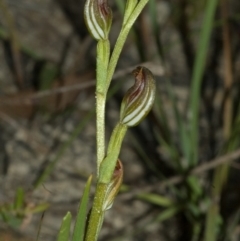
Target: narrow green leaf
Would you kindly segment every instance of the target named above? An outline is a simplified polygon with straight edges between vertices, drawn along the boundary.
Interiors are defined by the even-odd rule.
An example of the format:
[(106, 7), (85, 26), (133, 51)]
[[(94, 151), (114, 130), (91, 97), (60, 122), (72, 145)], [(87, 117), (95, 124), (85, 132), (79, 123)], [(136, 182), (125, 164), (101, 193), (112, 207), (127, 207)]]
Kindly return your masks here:
[(21, 224), (22, 222), (22, 218), (19, 217), (19, 218), (14, 215), (6, 210), (0, 210), (0, 221), (4, 221), (3, 222), (8, 224), (9, 225), (14, 228), (18, 228)]
[(32, 208), (30, 207), (25, 209), (24, 212), (26, 214), (30, 214), (42, 212), (46, 210), (47, 208), (48, 210), (49, 204), (47, 203), (43, 203), (38, 205), (37, 206)]
[(70, 229), (71, 221), (71, 217), (72, 217), (70, 212), (67, 212), (67, 213), (63, 219), (62, 222), (61, 227), (59, 231), (57, 241), (68, 241), (69, 239)]
[(174, 207), (170, 207), (161, 212), (158, 216), (155, 221), (161, 222), (166, 220), (169, 219), (175, 215), (180, 211), (182, 210), (182, 207), (180, 206), (172, 206)]
[(192, 79), (191, 91), (190, 104), (190, 114), (191, 118), (190, 122), (191, 142), (193, 147), (191, 155), (191, 161), (194, 166), (197, 162), (198, 153), (198, 149), (199, 121), (199, 114), (200, 94), (202, 79), (204, 74), (206, 62), (207, 55), (209, 50), (209, 44), (214, 21), (214, 17), (218, 2), (218, 0), (212, 0), (210, 1), (206, 1), (205, 15), (203, 19), (202, 30), (201, 30), (199, 42), (197, 50), (196, 58), (194, 64)]
[(160, 170), (157, 169), (153, 163), (152, 160), (146, 152), (142, 147), (140, 142), (139, 141), (136, 136), (131, 133), (130, 132), (131, 136), (131, 142), (134, 148), (139, 156), (144, 162), (144, 163), (147, 167), (148, 168), (159, 178), (164, 177), (160, 171)]
[(155, 103), (153, 109), (158, 121), (159, 122), (160, 122), (162, 129), (161, 131), (156, 131), (161, 134), (162, 138), (169, 144), (173, 145), (174, 143), (172, 139), (172, 137), (170, 129), (171, 129), (169, 123), (168, 117), (166, 113), (167, 113), (165, 106), (165, 102), (164, 101), (161, 97), (162, 93), (161, 92), (158, 88), (156, 88), (156, 92)]
[(190, 140), (190, 135), (187, 129), (185, 124), (184, 117), (181, 116), (178, 109), (177, 104), (176, 96), (175, 96), (171, 83), (169, 79), (167, 79), (167, 88), (168, 94), (172, 103), (173, 109), (178, 131), (179, 132), (181, 148), (185, 158), (187, 160), (188, 166), (184, 168), (188, 168), (189, 167), (191, 150), (192, 148), (191, 146), (192, 144)]
[(238, 209), (237, 212), (236, 212), (228, 223), (227, 227), (226, 228), (226, 233), (224, 239), (224, 241), (229, 241), (230, 239), (233, 240), (235, 235), (236, 236), (237, 236), (236, 231), (234, 231), (238, 229), (238, 225), (240, 220), (240, 209)]
[(211, 204), (208, 210), (207, 215), (206, 222), (206, 226), (204, 236), (204, 240), (209, 241), (214, 241), (216, 240), (217, 232), (217, 220), (219, 213), (219, 206), (220, 205), (212, 203), (214, 204)]
[(90, 188), (91, 187), (92, 175), (88, 178), (88, 180), (84, 189), (83, 195), (80, 203), (77, 216), (73, 233), (72, 241), (83, 241), (84, 239), (85, 228), (86, 224), (87, 214), (88, 205)]
[(155, 105), (154, 112), (160, 125), (161, 129), (154, 127), (154, 134), (156, 139), (159, 143), (159, 145), (165, 150), (168, 155), (171, 161), (172, 162), (168, 162), (168, 164), (178, 170), (182, 170), (182, 168), (180, 160), (180, 154), (173, 140), (173, 136), (170, 130), (169, 121), (169, 116), (167, 116), (165, 107), (163, 102), (161, 98), (160, 99), (161, 93), (157, 88), (157, 91)]
[(158, 53), (160, 58), (164, 60), (164, 54), (163, 47), (161, 41), (161, 27), (159, 26), (158, 19), (158, 10), (156, 0), (150, 0), (149, 3), (149, 15), (151, 22), (151, 27), (154, 35), (155, 41), (157, 48)]
[(170, 199), (157, 194), (147, 193), (140, 193), (142, 194), (137, 195), (137, 199), (138, 198), (140, 199), (148, 202), (151, 203), (164, 207), (168, 207), (172, 205), (173, 205), (174, 202)]
[(14, 205), (14, 208), (17, 209), (21, 209), (23, 207), (24, 201), (24, 192), (22, 188), (18, 188), (16, 194)]
[[(176, 150), (176, 146), (166, 141), (160, 134), (157, 130), (153, 132), (155, 133), (154, 134), (156, 138), (156, 139), (161, 147), (168, 156), (171, 161), (167, 163), (170, 166), (177, 170), (181, 170), (182, 169), (181, 166), (179, 153), (177, 149)], [(156, 129), (155, 127), (154, 130)]]

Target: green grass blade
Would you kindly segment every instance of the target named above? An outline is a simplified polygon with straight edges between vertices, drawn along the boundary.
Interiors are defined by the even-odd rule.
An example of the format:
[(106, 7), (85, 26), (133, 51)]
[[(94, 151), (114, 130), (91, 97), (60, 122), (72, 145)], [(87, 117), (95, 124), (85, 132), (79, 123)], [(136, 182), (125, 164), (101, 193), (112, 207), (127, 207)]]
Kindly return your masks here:
[(60, 230), (59, 231), (57, 241), (68, 241), (69, 239), (70, 229), (71, 221), (71, 217), (72, 217), (70, 212), (68, 212), (64, 218), (63, 218)]
[(173, 107), (174, 115), (176, 121), (177, 127), (177, 129), (179, 133), (180, 139), (180, 143), (185, 159), (190, 163), (191, 144), (189, 132), (188, 132), (186, 127), (184, 123), (184, 117), (181, 116), (178, 109), (177, 105), (177, 101), (172, 87), (171, 83), (169, 79), (167, 79), (167, 90)]
[(198, 137), (199, 113), (200, 97), (200, 93), (201, 85), (205, 67), (207, 54), (209, 49), (209, 45), (211, 33), (213, 27), (214, 17), (218, 2), (218, 0), (212, 0), (210, 1), (206, 1), (205, 15), (203, 19), (203, 26), (200, 34), (200, 38), (193, 70), (191, 90), (190, 103), (190, 114), (191, 118), (190, 121), (190, 125), (191, 141), (193, 146), (191, 158), (192, 165), (195, 165), (197, 163), (198, 151)]
[[(213, 241), (217, 240), (217, 231), (219, 227), (218, 220), (221, 218), (220, 213), (220, 203), (214, 200), (218, 200), (220, 196), (229, 175), (229, 168), (228, 164), (223, 164), (223, 165), (216, 168), (214, 172), (213, 184), (211, 185), (215, 188), (212, 189), (212, 195), (211, 197), (213, 201), (212, 202), (210, 207), (208, 208), (206, 220), (205, 236), (204, 240), (209, 241)], [(240, 140), (239, 137), (240, 132), (239, 125), (239, 117), (238, 115), (235, 119), (230, 137), (223, 148), (222, 149), (221, 154), (230, 153), (235, 150), (239, 145)]]
[(232, 219), (228, 223), (226, 230), (226, 232), (225, 236), (224, 241), (229, 241), (235, 239), (231, 236), (233, 236), (235, 230), (235, 235), (235, 236), (237, 235), (235, 229), (236, 231), (238, 229), (238, 225), (240, 221), (240, 210), (239, 208), (235, 214), (234, 214)]
[(151, 22), (151, 27), (153, 31), (156, 44), (159, 57), (161, 57), (163, 60), (164, 62), (164, 53), (160, 38), (161, 34), (161, 29), (158, 23), (158, 18), (157, 7), (156, 0), (150, 0), (149, 3), (149, 15)]
[(83, 241), (84, 239), (85, 228), (86, 224), (87, 214), (88, 205), (90, 188), (92, 179), (92, 174), (88, 179), (88, 180), (84, 189), (84, 190), (80, 205), (79, 207), (77, 216), (73, 233), (73, 236), (72, 241)]
[(170, 130), (169, 121), (167, 117), (166, 110), (164, 107), (164, 102), (161, 98), (161, 92), (157, 87), (156, 92), (155, 103), (153, 109), (156, 116), (157, 120), (160, 124), (162, 128), (161, 128), (162, 133), (161, 134), (167, 143), (173, 145), (172, 136)]
[(14, 209), (18, 210), (19, 209), (23, 208), (24, 202), (24, 190), (22, 188), (18, 188), (16, 194), (14, 205)]
[(43, 212), (49, 208), (49, 204), (47, 203), (41, 203), (43, 204), (39, 204), (35, 207), (27, 207), (24, 211), (25, 214), (32, 214), (36, 213)]
[(154, 113), (155, 113), (158, 124), (159, 127), (153, 127), (154, 131), (154, 135), (159, 144), (160, 147), (164, 149), (164, 153), (165, 151), (169, 157), (170, 160), (169, 165), (173, 167), (175, 168), (173, 169), (181, 169), (181, 167), (179, 153), (174, 143), (170, 129), (168, 117), (165, 110), (163, 100), (159, 97), (161, 96), (161, 92), (157, 89), (157, 91), (154, 108)]
[(170, 143), (165, 140), (164, 139), (157, 130), (155, 130), (157, 128), (154, 128), (154, 133), (156, 139), (163, 150), (168, 156), (168, 159), (172, 161), (168, 162), (168, 165), (172, 167), (176, 170), (181, 170), (180, 158), (178, 150), (177, 151), (176, 146), (171, 143)]
[(206, 226), (204, 236), (204, 240), (207, 241), (215, 241), (217, 237), (217, 220), (219, 216), (219, 205), (217, 204), (212, 203), (208, 210), (206, 222)]
[(163, 207), (168, 207), (173, 205), (175, 203), (172, 200), (166, 197), (161, 196), (161, 195), (149, 193), (140, 193), (142, 194), (138, 194), (137, 197), (138, 198), (140, 199), (156, 205)]
[(161, 172), (157, 169), (156, 168), (151, 159), (152, 158), (149, 158), (148, 154), (143, 149), (140, 143), (136, 137), (135, 135), (131, 134), (131, 142), (134, 148), (138, 154), (144, 161), (147, 167), (154, 173), (156, 173), (154, 174), (160, 178), (161, 176), (162, 178)]
[(183, 209), (182, 208), (181, 206), (174, 205), (176, 206), (170, 207), (168, 208), (163, 211), (159, 214), (155, 220), (157, 222), (162, 222), (173, 217), (174, 216)]
[[(173, 140), (171, 130), (170, 132), (169, 120), (169, 116), (167, 116), (164, 106), (160, 97), (158, 96), (161, 96), (160, 90), (156, 96), (155, 105), (154, 111), (163, 131), (161, 134), (156, 128), (155, 134), (155, 138), (168, 154), (171, 159), (172, 160), (170, 165), (177, 169), (181, 171), (183, 169), (180, 160), (180, 154), (176, 147), (176, 146)], [(184, 121), (179, 112), (177, 107), (176, 100), (172, 86), (169, 79), (167, 79), (167, 87), (168, 95), (171, 101), (173, 108), (173, 112), (176, 122), (177, 127), (177, 131), (179, 132), (181, 148), (183, 153), (184, 153), (185, 159), (187, 159), (187, 154), (189, 153), (190, 149), (189, 145), (190, 139), (186, 129), (184, 125)]]
[(63, 144), (57, 153), (55, 158), (51, 161), (44, 171), (35, 181), (33, 185), (35, 190), (42, 182), (44, 182), (45, 181), (47, 177), (51, 174), (55, 167), (58, 162), (64, 153), (69, 147), (72, 143), (77, 137), (89, 121), (93, 116), (94, 114), (94, 110), (91, 110), (83, 119), (79, 124), (74, 130), (71, 135), (69, 139), (65, 142)]

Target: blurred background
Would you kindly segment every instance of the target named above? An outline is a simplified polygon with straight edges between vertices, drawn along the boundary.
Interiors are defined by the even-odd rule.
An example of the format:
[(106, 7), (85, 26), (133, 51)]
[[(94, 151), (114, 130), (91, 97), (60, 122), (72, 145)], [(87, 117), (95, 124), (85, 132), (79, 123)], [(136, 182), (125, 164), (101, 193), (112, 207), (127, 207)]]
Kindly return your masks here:
[[(134, 82), (131, 72), (136, 66), (141, 65), (148, 67), (156, 77), (157, 87), (157, 98), (152, 112), (140, 125), (129, 130), (124, 142), (120, 157), (124, 166), (124, 183), (112, 209), (107, 212), (100, 240), (150, 241), (235, 241), (240, 240), (240, 118), (240, 0), (149, 0), (148, 4), (136, 22), (125, 44), (110, 88), (107, 106), (106, 121), (107, 142), (114, 127), (118, 120), (120, 103), (125, 92)], [(95, 97), (95, 83), (96, 41), (89, 35), (84, 23), (83, 12), (84, 0), (0, 0), (0, 186), (0, 241), (31, 240), (55, 241), (63, 217), (68, 210), (75, 216), (85, 183), (89, 175), (95, 172), (95, 123), (94, 119)], [(120, 32), (126, 0), (108, 0), (113, 12), (113, 23), (110, 34), (110, 40), (112, 49)]]

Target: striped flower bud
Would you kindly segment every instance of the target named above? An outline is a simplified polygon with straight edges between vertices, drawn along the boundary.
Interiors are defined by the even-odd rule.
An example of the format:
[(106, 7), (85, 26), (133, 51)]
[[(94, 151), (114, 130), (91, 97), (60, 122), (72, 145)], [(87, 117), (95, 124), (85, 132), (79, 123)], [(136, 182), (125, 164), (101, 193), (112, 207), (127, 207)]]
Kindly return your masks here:
[(133, 72), (135, 79), (135, 83), (127, 92), (124, 97), (121, 105), (120, 116), (120, 121), (130, 127), (136, 125), (148, 114), (152, 107), (154, 102), (156, 89), (154, 77), (152, 73), (146, 68), (141, 66), (136, 68)]
[(112, 12), (110, 8), (107, 3), (107, 0), (86, 0), (84, 11), (84, 15), (85, 21), (89, 31), (93, 37), (97, 40), (100, 40), (107, 39), (110, 29), (112, 21)]
[(113, 173), (111, 181), (108, 185), (108, 188), (106, 196), (103, 207), (103, 211), (105, 211), (111, 208), (113, 204), (115, 198), (118, 193), (122, 183), (123, 177), (123, 166), (120, 160), (118, 159), (116, 164), (115, 169)]

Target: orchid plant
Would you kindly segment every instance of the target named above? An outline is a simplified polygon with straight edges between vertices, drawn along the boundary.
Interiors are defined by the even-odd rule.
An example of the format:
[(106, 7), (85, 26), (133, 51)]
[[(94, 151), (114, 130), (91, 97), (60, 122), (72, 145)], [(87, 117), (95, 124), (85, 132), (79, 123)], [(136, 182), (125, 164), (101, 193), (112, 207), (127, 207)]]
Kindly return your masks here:
[[(127, 0), (126, 3), (122, 27), (115, 45), (110, 55), (110, 43), (108, 37), (112, 22), (112, 12), (106, 0), (86, 0), (84, 11), (85, 22), (90, 33), (97, 42), (96, 95), (96, 135), (97, 157), (97, 184), (92, 207), (88, 218), (87, 211), (88, 197), (92, 178), (90, 177), (86, 185), (80, 205), (72, 237), (72, 241), (97, 241), (103, 221), (105, 212), (110, 209), (119, 190), (123, 179), (123, 165), (119, 157), (122, 142), (128, 128), (138, 125), (152, 108), (154, 102), (156, 89), (154, 77), (150, 70), (142, 66), (136, 68), (133, 72), (135, 79), (135, 83), (126, 93), (122, 101), (119, 121), (113, 131), (106, 152), (105, 141), (105, 110), (107, 93), (122, 49), (128, 34), (137, 18), (149, 0)], [(71, 214), (69, 213), (64, 217), (58, 237), (58, 241), (67, 241), (69, 238), (71, 218)]]

